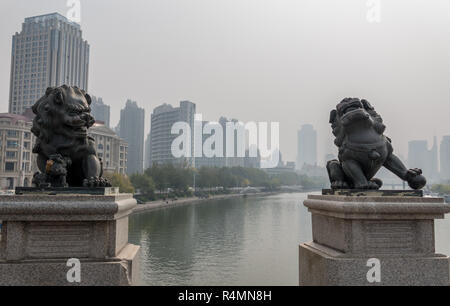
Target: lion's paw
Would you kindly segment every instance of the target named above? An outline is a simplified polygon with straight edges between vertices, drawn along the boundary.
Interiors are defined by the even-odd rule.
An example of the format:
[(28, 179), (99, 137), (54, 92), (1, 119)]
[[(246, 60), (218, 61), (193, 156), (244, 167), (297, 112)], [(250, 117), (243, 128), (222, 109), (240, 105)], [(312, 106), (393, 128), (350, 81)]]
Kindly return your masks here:
[(349, 189), (350, 187), (348, 183), (344, 181), (335, 181), (331, 184), (331, 188), (336, 190), (339, 189)]
[(82, 186), (90, 188), (103, 187), (111, 187), (111, 185), (107, 179), (100, 177), (92, 177), (88, 179), (85, 179)]

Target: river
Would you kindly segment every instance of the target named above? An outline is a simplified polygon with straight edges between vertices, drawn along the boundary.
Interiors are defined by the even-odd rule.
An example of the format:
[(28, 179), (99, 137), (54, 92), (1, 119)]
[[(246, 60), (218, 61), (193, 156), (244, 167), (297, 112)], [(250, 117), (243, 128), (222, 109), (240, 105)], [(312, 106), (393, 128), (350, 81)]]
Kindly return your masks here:
[[(298, 193), (268, 196), (215, 200), (198, 204), (170, 208), (134, 215), (130, 219), (130, 242), (141, 246), (141, 277), (143, 285), (154, 285), (205, 286), (209, 285), (238, 286), (250, 285), (261, 286), (298, 285), (298, 247), (301, 243), (311, 241), (311, 224), (310, 215), (302, 204), (307, 194)], [(450, 254), (450, 220), (438, 220), (436, 226), (437, 251), (446, 254)]]

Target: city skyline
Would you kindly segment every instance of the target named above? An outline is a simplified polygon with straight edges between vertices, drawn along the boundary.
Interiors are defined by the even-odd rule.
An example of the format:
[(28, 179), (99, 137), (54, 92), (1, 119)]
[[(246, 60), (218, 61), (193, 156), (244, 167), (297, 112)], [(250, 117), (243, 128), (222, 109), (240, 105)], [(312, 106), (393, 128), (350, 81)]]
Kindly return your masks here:
[[(116, 126), (124, 100), (131, 99), (138, 101), (148, 114), (159, 104), (185, 100), (194, 101), (203, 112), (206, 120), (221, 116), (236, 117), (244, 121), (280, 121), (281, 147), (286, 160), (296, 160), (295, 134), (302, 124), (314, 123), (318, 132), (318, 156), (324, 156), (334, 150), (330, 145), (332, 138), (327, 116), (330, 110), (345, 96), (359, 96), (369, 99), (382, 116), (388, 127), (387, 133), (393, 140), (402, 156), (407, 156), (408, 142), (412, 139), (424, 139), (431, 141), (434, 134), (439, 138), (450, 133), (444, 123), (450, 107), (444, 100), (450, 95), (445, 76), (450, 70), (450, 64), (447, 57), (450, 47), (446, 42), (437, 50), (435, 37), (444, 33), (449, 21), (445, 14), (448, 4), (442, 8), (403, 1), (396, 3), (385, 3), (383, 23), (370, 25), (365, 19), (365, 4), (353, 0), (345, 9), (330, 1), (303, 2), (285, 1), (279, 2), (269, 1), (257, 6), (251, 1), (245, 1), (236, 9), (225, 2), (218, 4), (222, 8), (220, 18), (213, 6), (199, 0), (190, 5), (174, 0), (139, 3), (130, 7), (119, 1), (107, 5), (100, 0), (82, 2), (81, 26), (85, 37), (92, 45), (89, 94), (103, 97), (111, 106), (111, 126)], [(12, 37), (26, 17), (55, 12), (65, 15), (67, 9), (65, 1), (48, 0), (38, 2), (4, 0), (0, 5), (1, 17), (0, 39), (11, 42)], [(1, 111), (7, 111), (11, 43), (0, 46), (0, 60), (9, 69), (0, 73), (0, 94), (5, 102)], [(407, 126), (394, 118), (407, 109), (409, 119), (417, 125), (413, 135)], [(419, 14), (425, 18), (424, 28), (415, 32), (414, 40), (406, 29), (415, 28), (415, 20)], [(242, 32), (238, 33), (235, 27), (223, 27), (224, 18), (234, 18)], [(109, 13), (108, 18), (99, 18), (97, 13), (106, 7)], [(275, 11), (264, 24), (261, 18), (269, 10)], [(320, 24), (311, 18), (319, 13), (325, 18)], [(302, 25), (314, 30), (314, 37), (302, 30)], [(324, 42), (332, 43), (334, 50), (329, 52)], [(147, 116), (145, 134), (149, 132), (150, 120)], [(119, 61), (120, 57), (128, 57), (128, 61)], [(404, 14), (404, 6), (408, 6), (408, 14)], [(126, 17), (133, 15), (133, 23)], [(338, 23), (334, 16), (341, 16)], [(197, 48), (195, 41), (202, 42)], [(153, 30), (148, 31), (147, 22)]]

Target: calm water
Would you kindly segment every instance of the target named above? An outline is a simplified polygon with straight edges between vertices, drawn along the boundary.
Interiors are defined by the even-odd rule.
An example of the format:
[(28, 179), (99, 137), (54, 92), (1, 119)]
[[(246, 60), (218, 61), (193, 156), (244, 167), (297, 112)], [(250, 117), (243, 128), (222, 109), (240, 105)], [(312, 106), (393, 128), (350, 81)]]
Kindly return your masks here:
[[(130, 220), (130, 239), (132, 243), (141, 245), (141, 268), (142, 282), (147, 285), (298, 285), (298, 244), (311, 240), (311, 223), (309, 214), (302, 204), (306, 194), (285, 194), (273, 196), (243, 199), (219, 200), (206, 203), (166, 209), (132, 216)], [(450, 220), (436, 222), (437, 251), (450, 255)]]

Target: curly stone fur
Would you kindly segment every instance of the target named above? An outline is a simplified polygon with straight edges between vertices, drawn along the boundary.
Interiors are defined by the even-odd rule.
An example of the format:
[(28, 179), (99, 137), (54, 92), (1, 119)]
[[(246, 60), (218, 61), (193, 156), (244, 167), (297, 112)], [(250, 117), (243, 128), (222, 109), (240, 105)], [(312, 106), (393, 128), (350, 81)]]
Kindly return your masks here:
[(393, 154), (393, 149), (391, 141), (388, 137), (384, 136), (384, 132), (386, 128), (381, 117), (375, 110), (368, 101), (355, 98), (346, 98), (330, 113), (330, 122), (332, 125), (333, 133), (336, 138), (335, 143), (339, 150), (339, 160), (335, 160), (329, 161), (327, 167), (331, 183), (332, 189), (379, 189), (383, 184), (381, 180), (374, 178), (376, 174), (383, 166), (395, 174), (403, 180), (408, 182), (409, 186), (414, 189), (422, 189), (426, 184), (426, 180), (420, 169), (407, 169), (398, 157)]
[(91, 97), (79, 88), (64, 85), (56, 88), (48, 88), (44, 96), (33, 106), (32, 110), (36, 116), (33, 122), (32, 133), (38, 138), (32, 153), (38, 154), (37, 163), (41, 173), (36, 173), (33, 183), (39, 187), (83, 187), (105, 187), (111, 185), (102, 177), (103, 171), (102, 162), (97, 156), (94, 140), (88, 136), (88, 130), (95, 122), (90, 110)]

